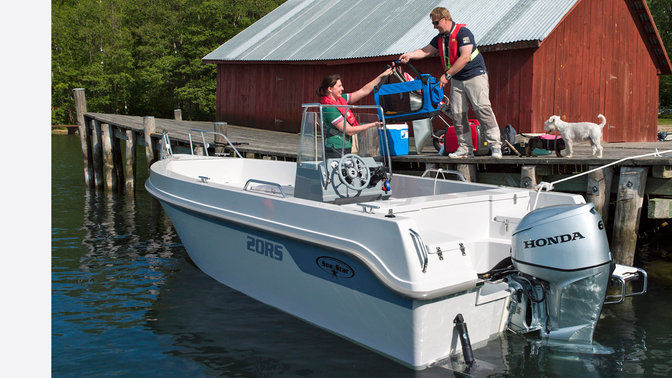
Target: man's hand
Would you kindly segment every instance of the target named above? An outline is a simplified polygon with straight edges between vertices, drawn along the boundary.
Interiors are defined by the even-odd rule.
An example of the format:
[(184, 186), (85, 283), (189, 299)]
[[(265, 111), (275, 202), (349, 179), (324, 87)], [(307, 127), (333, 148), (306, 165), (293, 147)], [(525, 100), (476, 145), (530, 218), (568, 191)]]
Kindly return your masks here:
[(445, 75), (441, 75), (440, 80), (440, 87), (442, 88), (446, 85), (447, 85), (449, 81), (446, 77)]

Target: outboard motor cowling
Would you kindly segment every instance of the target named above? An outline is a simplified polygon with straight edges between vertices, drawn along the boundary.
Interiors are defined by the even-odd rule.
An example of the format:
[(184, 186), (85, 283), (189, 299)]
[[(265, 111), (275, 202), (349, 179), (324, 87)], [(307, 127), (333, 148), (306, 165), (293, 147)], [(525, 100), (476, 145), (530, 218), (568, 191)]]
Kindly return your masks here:
[[(611, 256), (603, 223), (593, 204), (545, 207), (531, 212), (522, 219), (513, 235), (511, 255), (514, 267), (520, 272), (519, 277), (510, 277), (511, 287), (518, 292), (519, 302), (513, 297), (512, 306), (520, 305), (510, 320), (510, 329), (531, 330), (538, 323), (543, 336), (553, 339), (591, 344), (595, 326), (599, 318), (610, 274)], [(545, 303), (544, 312), (539, 305)], [(530, 303), (537, 305), (536, 310)]]

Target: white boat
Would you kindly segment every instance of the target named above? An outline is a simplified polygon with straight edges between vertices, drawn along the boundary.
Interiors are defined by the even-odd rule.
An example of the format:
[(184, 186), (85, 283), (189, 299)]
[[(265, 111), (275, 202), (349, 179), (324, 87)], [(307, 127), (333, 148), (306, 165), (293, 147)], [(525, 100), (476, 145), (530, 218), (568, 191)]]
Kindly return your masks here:
[[(440, 174), (424, 177), (392, 173), (390, 156), (374, 156), (363, 150), (335, 159), (325, 159), (321, 116), (324, 105), (306, 104), (297, 162), (170, 154), (153, 165), (145, 188), (163, 205), (193, 262), (214, 279), (251, 297), (419, 370), (461, 353), (468, 365), (473, 362), (473, 351), (506, 329), (521, 333), (538, 333), (544, 339), (590, 345), (603, 304), (646, 292), (646, 273), (640, 269), (613, 264), (600, 214), (579, 195), (489, 185), (443, 179)], [(618, 295), (605, 296), (609, 280), (619, 282), (622, 290)], [(627, 281), (639, 280), (639, 291), (625, 291)]]

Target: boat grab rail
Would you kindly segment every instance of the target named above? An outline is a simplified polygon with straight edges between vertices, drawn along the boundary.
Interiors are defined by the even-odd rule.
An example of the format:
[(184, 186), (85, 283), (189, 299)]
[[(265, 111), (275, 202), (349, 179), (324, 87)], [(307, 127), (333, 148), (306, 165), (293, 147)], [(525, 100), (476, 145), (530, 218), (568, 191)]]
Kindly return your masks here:
[(427, 247), (419, 233), (418, 233), (412, 229), (409, 229), (410, 234), (414, 244), (416, 250), (422, 258), (422, 272), (425, 273), (427, 269), (429, 252)]
[(208, 130), (194, 129), (190, 129), (189, 134), (189, 141), (191, 154), (194, 155), (193, 143), (192, 138), (192, 132), (197, 132), (201, 134), (201, 139), (204, 147), (205, 155), (209, 157), (208, 149), (209, 145), (205, 139), (205, 134), (209, 134), (218, 135), (224, 138), (229, 146), (231, 147), (239, 158), (243, 158), (243, 157), (233, 144), (228, 138), (227, 136), (222, 133), (214, 131)]
[(252, 191), (252, 189), (248, 189), (249, 184), (259, 184), (272, 186), (278, 188), (282, 197), (283, 198), (287, 198), (287, 196), (282, 188), (282, 186), (277, 183), (266, 181), (254, 179), (248, 179), (246, 183), (243, 188), (244, 191)]
[(436, 195), (436, 186), (438, 178), (439, 173), (440, 173), (445, 181), (446, 178), (444, 173), (455, 174), (458, 178), (459, 180), (463, 182), (467, 182), (467, 181), (463, 174), (460, 172), (456, 170), (444, 170), (440, 168), (436, 169), (437, 168), (431, 168), (424, 171), (421, 177), (427, 177), (428, 174), (432, 172), (436, 172), (436, 174), (434, 178), (434, 182), (433, 195)]

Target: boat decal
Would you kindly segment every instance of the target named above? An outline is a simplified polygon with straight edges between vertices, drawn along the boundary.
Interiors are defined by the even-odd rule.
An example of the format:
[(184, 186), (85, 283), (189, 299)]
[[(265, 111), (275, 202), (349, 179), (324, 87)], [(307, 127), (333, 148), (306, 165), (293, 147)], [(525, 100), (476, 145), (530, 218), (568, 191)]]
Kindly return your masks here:
[(249, 235), (247, 235), (246, 240), (246, 247), (247, 251), (254, 252), (260, 255), (266, 256), (275, 260), (282, 261), (283, 259), (283, 253), (285, 250), (284, 245)]
[(326, 256), (321, 256), (316, 259), (316, 263), (320, 269), (326, 272), (331, 274), (335, 277), (344, 278), (350, 278), (354, 277), (355, 273), (353, 269), (349, 265), (342, 261), (332, 257)]

